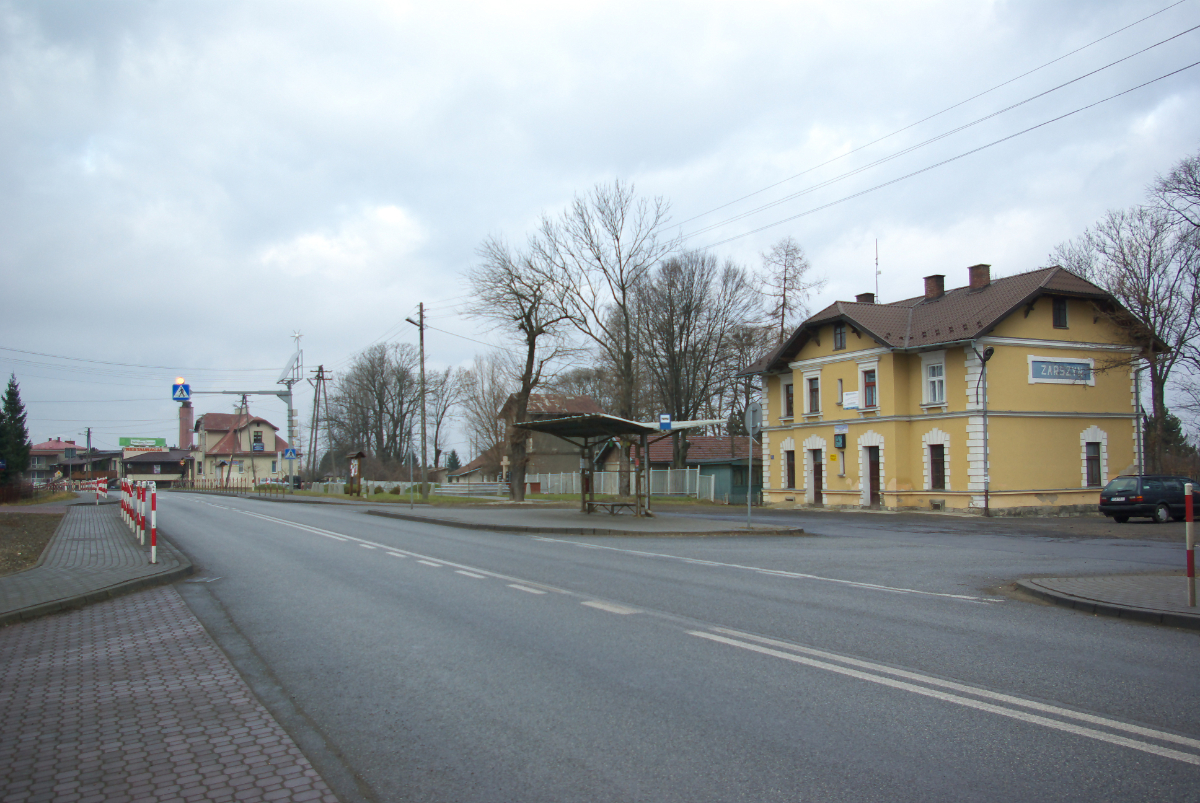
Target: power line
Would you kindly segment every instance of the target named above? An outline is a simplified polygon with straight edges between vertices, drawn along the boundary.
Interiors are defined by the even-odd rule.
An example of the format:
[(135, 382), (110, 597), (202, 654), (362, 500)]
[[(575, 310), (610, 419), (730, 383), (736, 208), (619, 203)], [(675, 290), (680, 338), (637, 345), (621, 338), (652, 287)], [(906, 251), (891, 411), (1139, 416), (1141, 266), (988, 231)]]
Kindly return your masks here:
[(718, 222), (713, 223), (684, 235), (683, 240), (708, 232), (795, 199), (902, 156), (1024, 105), (1070, 85), (1085, 79), (1191, 32), (1200, 29), (1200, 24), (1103, 66), (999, 110), (964, 124), (892, 154), (763, 205)]
[(520, 352), (499, 345), (488, 343), (445, 330), (426, 324), (427, 328), (465, 340), (489, 347), (490, 348), (499, 349), (520, 356)]
[(737, 235), (703, 246), (704, 249), (710, 249), (820, 211), (908, 179), (1002, 143), (1130, 93), (1187, 70), (1200, 65), (1199, 61), (1103, 99), (1084, 106), (1002, 138), (878, 185), (813, 208), (806, 211)]
[(259, 372), (276, 370), (271, 368), (231, 369), (197, 368), (146, 365), (122, 363), (52, 354), (0, 346), (0, 350), (45, 357), (114, 366), (173, 371), (196, 371), (207, 372), (211, 371), (232, 372)]
[(675, 224), (681, 226), (786, 183), (892, 137), (1030, 75), (1082, 51), (1186, 2), (1186, 0), (1179, 0), (1174, 3), (1065, 54), (990, 88), (867, 143), (802, 171), (789, 177)]

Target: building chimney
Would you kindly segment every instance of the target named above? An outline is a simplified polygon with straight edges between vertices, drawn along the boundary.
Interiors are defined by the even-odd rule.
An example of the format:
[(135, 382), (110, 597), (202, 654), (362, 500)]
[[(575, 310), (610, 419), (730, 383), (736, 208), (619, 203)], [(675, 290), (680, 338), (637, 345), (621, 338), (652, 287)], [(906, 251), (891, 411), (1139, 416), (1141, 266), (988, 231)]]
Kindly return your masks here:
[(986, 264), (978, 264), (968, 268), (969, 274), (969, 288), (973, 290), (984, 288), (990, 284), (990, 265)]
[(866, 292), (868, 293), (863, 293), (857, 294), (855, 298), (857, 303), (875, 303), (875, 298), (874, 293)]
[(925, 297), (928, 300), (936, 299), (944, 295), (944, 275), (938, 274), (928, 276), (924, 277)]
[(180, 449), (191, 450), (192, 446), (193, 420), (193, 409), (190, 401), (185, 401), (180, 404), (179, 417), (179, 438), (178, 443)]

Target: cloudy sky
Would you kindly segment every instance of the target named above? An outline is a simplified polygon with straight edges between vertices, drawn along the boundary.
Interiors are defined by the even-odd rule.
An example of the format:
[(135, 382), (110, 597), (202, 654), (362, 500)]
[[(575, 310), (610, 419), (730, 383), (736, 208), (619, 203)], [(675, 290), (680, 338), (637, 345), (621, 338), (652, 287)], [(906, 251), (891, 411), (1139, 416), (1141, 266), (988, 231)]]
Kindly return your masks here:
[[(1075, 236), (1107, 210), (1139, 203), (1153, 177), (1200, 148), (1200, 67), (1182, 70), (1200, 59), (1199, 2), (1047, 1), (502, 3), (88, 2), (0, 2), (0, 371), (18, 375), (33, 441), (78, 437), (91, 425), (97, 445), (111, 449), (122, 435), (178, 437), (169, 384), (180, 373), (199, 391), (271, 387), (301, 331), (306, 366), (344, 367), (355, 352), (382, 338), (415, 343), (417, 330), (403, 321), (424, 301), (430, 312), (429, 365), (465, 365), (500, 337), (457, 313), (468, 298), (463, 278), (482, 239), (494, 233), (520, 243), (543, 212), (557, 213), (578, 193), (618, 177), (672, 204), (672, 233), (755, 268), (773, 241), (794, 235), (829, 282), (815, 305), (874, 289), (875, 244), (878, 239), (882, 301), (916, 295), (925, 274), (945, 273), (949, 287), (966, 283), (966, 266), (987, 261), (998, 276), (1039, 268), (1055, 244)], [(256, 396), (251, 409), (283, 426), (283, 403)], [(198, 397), (196, 413), (230, 410), (228, 397)]]

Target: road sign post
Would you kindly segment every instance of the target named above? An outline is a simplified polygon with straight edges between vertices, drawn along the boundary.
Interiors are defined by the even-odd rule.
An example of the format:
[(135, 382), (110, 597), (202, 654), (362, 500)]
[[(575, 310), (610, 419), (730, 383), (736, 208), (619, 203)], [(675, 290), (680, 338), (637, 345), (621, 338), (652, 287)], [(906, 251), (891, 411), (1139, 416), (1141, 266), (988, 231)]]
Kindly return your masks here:
[(747, 527), (751, 527), (752, 507), (753, 475), (753, 448), (756, 436), (762, 431), (762, 413), (761, 404), (756, 401), (749, 404), (745, 412), (744, 422), (748, 437), (747, 476)]

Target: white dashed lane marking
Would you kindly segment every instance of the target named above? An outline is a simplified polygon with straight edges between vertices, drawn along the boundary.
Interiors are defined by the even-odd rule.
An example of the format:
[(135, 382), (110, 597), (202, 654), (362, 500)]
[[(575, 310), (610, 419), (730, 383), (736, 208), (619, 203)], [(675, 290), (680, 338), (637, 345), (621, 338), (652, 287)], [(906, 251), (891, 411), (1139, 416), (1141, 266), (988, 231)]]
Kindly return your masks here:
[(582, 605), (615, 614), (624, 615), (639, 613), (637, 609), (611, 603), (596, 601), (583, 601)]

